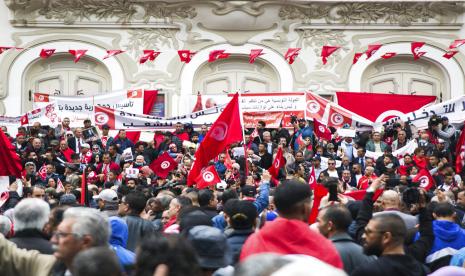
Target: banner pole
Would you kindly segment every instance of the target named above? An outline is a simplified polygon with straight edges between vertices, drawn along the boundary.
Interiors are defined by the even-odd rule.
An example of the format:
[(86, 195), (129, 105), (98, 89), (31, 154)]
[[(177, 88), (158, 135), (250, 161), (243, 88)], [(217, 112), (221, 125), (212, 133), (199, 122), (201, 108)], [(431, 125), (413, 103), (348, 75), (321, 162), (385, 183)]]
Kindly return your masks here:
[(245, 138), (245, 127), (244, 122), (242, 108), (241, 106), (242, 96), (240, 88), (238, 92), (239, 94), (239, 104), (238, 104), (240, 116), (241, 125), (242, 131), (243, 140), (244, 154), (245, 168), (245, 172), (246, 178), (249, 174), (248, 168), (247, 151), (247, 144)]

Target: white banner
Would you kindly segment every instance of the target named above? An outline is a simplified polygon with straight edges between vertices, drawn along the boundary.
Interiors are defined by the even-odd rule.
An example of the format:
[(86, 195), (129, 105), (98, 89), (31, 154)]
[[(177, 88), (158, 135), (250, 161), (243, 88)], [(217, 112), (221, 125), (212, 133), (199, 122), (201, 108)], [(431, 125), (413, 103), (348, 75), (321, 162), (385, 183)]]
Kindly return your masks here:
[(194, 127), (199, 127), (203, 124), (213, 124), (226, 105), (222, 105), (181, 116), (166, 118), (168, 117), (159, 117), (132, 113), (99, 106), (95, 106), (95, 125), (100, 126), (107, 124), (112, 129), (137, 130), (170, 129), (174, 129), (176, 123), (180, 122), (184, 124), (189, 123), (193, 124)]
[[(458, 124), (462, 124), (465, 119), (465, 96), (460, 97), (426, 107), (406, 114), (399, 117), (402, 121), (409, 122), (419, 129), (424, 129), (428, 128), (428, 122), (431, 116), (435, 115), (448, 117), (449, 123)], [(385, 123), (390, 124), (395, 122), (396, 118), (392, 118)]]
[[(393, 152), (391, 154), (399, 159), (403, 158), (404, 155), (409, 154), (411, 155), (418, 146), (416, 140), (412, 140), (409, 142), (403, 147)], [(366, 151), (365, 157), (371, 158), (375, 161), (381, 156), (385, 153), (383, 152), (378, 152)]]
[(39, 93), (34, 93), (34, 108), (43, 108), (51, 102), (55, 102), (56, 106), (56, 111), (59, 115), (59, 121), (60, 123), (62, 118), (67, 117), (70, 119), (70, 125), (73, 127), (82, 127), (84, 119), (92, 119), (94, 112), (94, 106), (101, 106), (109, 108), (116, 109), (139, 114), (143, 113), (144, 95), (144, 90), (140, 89), (136, 90), (124, 90), (87, 97), (79, 97), (57, 96)]
[(305, 93), (301, 92), (296, 92), (294, 93), (245, 93), (240, 96), (240, 107), (243, 112), (262, 112), (285, 111), (301, 111), (305, 110), (306, 106), (305, 97)]

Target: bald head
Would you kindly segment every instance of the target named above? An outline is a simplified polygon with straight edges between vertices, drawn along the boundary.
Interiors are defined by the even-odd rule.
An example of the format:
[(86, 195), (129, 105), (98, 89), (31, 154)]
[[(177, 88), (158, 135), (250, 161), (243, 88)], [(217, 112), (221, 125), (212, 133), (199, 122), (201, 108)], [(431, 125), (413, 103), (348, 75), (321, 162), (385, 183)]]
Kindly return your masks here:
[(391, 208), (395, 208), (395, 209), (399, 208), (400, 204), (400, 198), (397, 192), (392, 190), (386, 190), (382, 195), (382, 206), (384, 210)]

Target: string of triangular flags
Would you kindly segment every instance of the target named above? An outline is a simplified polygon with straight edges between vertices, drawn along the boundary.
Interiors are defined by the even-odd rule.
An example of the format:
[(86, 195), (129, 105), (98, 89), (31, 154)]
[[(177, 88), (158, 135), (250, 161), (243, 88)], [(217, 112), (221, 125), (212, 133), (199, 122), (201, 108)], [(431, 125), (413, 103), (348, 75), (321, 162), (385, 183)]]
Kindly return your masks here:
[[(366, 52), (358, 52), (354, 54), (353, 60), (353, 64), (357, 63), (362, 55), (365, 54), (368, 61), (383, 45), (381, 44), (368, 45)], [(457, 48), (465, 44), (465, 39), (457, 39), (452, 42), (443, 57), (449, 59), (459, 52)], [(139, 58), (139, 64), (143, 64), (149, 61), (154, 61), (161, 53), (160, 51), (150, 50), (143, 50), (142, 54)], [(338, 46), (335, 46), (323, 45), (321, 51), (322, 64), (326, 64), (330, 56), (339, 49), (342, 47)], [(226, 50), (211, 50), (208, 57), (208, 62), (213, 62), (220, 59), (226, 59), (230, 57), (231, 53), (227, 53)], [(411, 51), (415, 61), (417, 60), (427, 52), (421, 51), (421, 49), (425, 44), (425, 42), (411, 42)], [(287, 60), (289, 64), (293, 64), (300, 52), (301, 48), (289, 48), (284, 55), (285, 60)], [(190, 62), (196, 53), (189, 50), (177, 50), (181, 62), (188, 63)], [(85, 56), (88, 50), (84, 49), (73, 49), (68, 51), (74, 58), (74, 62), (76, 63), (84, 56)], [(252, 49), (249, 54), (249, 63), (253, 64), (258, 57), (265, 54), (262, 49)], [(55, 53), (56, 49), (50, 49), (44, 48), (40, 51), (39, 56), (44, 59), (51, 57)], [(116, 56), (125, 52), (125, 50), (106, 50), (106, 55), (102, 57), (103, 60)], [(1, 54), (9, 50), (23, 50), (27, 48), (4, 46), (0, 46), (0, 54)], [(396, 56), (397, 52), (387, 52), (380, 56), (384, 59), (388, 59)]]

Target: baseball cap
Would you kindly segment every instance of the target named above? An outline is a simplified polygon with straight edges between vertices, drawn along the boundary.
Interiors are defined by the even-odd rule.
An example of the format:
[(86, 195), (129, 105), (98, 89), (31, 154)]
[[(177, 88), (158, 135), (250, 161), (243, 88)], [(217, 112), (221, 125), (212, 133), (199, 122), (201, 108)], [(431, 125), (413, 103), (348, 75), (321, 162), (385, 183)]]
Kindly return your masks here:
[(449, 120), (448, 117), (444, 116), (440, 119), (443, 121), (448, 121)]
[(255, 186), (249, 185), (244, 185), (241, 190), (242, 194), (247, 197), (255, 197), (256, 191), (256, 190)]
[(226, 236), (217, 228), (210, 226), (201, 225), (193, 227), (188, 233), (187, 239), (191, 244), (197, 254), (200, 267), (205, 268), (210, 268), (215, 269), (224, 267), (231, 263), (232, 257), (230, 251), (227, 246)]
[(99, 199), (108, 202), (118, 202), (118, 196), (116, 192), (114, 190), (110, 189), (104, 189), (97, 195), (93, 197), (93, 198), (97, 200)]

